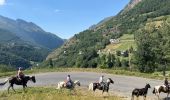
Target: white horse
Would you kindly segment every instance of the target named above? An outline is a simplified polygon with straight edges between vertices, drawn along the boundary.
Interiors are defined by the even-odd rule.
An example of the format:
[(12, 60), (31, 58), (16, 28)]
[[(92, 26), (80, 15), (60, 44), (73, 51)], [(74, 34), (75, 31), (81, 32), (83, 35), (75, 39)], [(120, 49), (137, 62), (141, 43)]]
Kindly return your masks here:
[(158, 85), (160, 86), (155, 86), (153, 91), (153, 95), (154, 93), (158, 98), (159, 99), (160, 99), (159, 96), (161, 92), (166, 93), (167, 93), (167, 99), (170, 93), (170, 89), (169, 91), (165, 85)]
[[(68, 88), (66, 86), (66, 82), (62, 81), (58, 83), (58, 85), (57, 89)], [(76, 85), (80, 86), (80, 84), (79, 80), (75, 80), (73, 83), (72, 87), (71, 87), (73, 90)]]

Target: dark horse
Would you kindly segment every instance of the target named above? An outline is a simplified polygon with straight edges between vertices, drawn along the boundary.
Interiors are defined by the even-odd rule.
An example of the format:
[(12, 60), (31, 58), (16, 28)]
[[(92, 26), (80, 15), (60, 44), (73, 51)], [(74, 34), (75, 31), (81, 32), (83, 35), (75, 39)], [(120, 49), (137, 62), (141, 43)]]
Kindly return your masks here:
[(114, 84), (114, 82), (110, 77), (109, 79), (108, 77), (107, 82), (104, 82), (100, 84), (101, 83), (90, 83), (89, 88), (89, 90), (91, 90), (95, 91), (96, 89), (101, 90), (102, 90), (102, 94), (106, 91), (108, 94), (109, 88), (110, 83)]
[(134, 96), (136, 96), (138, 98), (140, 96), (144, 96), (144, 100), (146, 99), (146, 96), (149, 88), (150, 88), (152, 87), (148, 84), (146, 84), (145, 88), (139, 89), (135, 88), (132, 92), (132, 100), (134, 100)]
[(13, 87), (15, 83), (17, 85), (22, 85), (25, 92), (25, 87), (27, 87), (27, 83), (29, 80), (33, 80), (31, 81), (35, 83), (36, 81), (35, 76), (26, 76), (21, 79), (23, 80), (20, 80), (16, 77), (12, 77), (7, 79), (2, 83), (0, 83), (0, 87), (1, 86), (5, 85), (9, 80), (8, 94), (9, 92), (9, 90), (12, 86), (13, 91), (15, 91)]

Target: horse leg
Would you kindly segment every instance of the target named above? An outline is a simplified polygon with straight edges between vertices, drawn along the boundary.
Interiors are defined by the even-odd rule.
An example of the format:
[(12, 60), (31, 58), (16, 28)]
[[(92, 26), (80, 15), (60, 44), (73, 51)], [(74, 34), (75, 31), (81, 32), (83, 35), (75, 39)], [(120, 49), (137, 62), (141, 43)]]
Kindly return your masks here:
[(104, 93), (104, 89), (102, 92), (102, 96)]
[(11, 83), (8, 87), (8, 92), (9, 94), (9, 90), (11, 86)]
[(134, 100), (134, 95), (132, 95), (131, 100)]
[(110, 96), (109, 92), (107, 91), (108, 96)]
[(169, 94), (168, 92), (167, 95), (167, 99), (169, 95)]
[(159, 95), (160, 94), (157, 94), (158, 100), (160, 100)]
[(23, 90), (25, 93), (25, 87), (27, 86), (23, 85)]
[(137, 96), (137, 100), (139, 100), (139, 96)]
[(15, 90), (12, 84), (11, 86), (12, 88), (15, 93), (17, 92)]
[(142, 97), (145, 99), (143, 100), (146, 100), (146, 96)]

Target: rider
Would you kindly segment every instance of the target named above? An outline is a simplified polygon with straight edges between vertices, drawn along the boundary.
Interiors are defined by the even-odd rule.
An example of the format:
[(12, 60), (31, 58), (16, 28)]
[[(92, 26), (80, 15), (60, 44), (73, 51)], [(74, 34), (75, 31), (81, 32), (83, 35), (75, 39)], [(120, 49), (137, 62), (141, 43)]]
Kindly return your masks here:
[(104, 76), (102, 75), (99, 79), (99, 84), (103, 83), (104, 81)]
[(67, 76), (66, 86), (71, 87), (72, 85), (72, 81), (70, 75)]
[(102, 75), (99, 79), (99, 85), (101, 88), (104, 84), (104, 76)]
[(165, 78), (164, 84), (169, 91), (169, 85), (168, 78)]
[(19, 67), (17, 74), (17, 76), (19, 80), (23, 79), (24, 75), (23, 70), (22, 72), (22, 67)]

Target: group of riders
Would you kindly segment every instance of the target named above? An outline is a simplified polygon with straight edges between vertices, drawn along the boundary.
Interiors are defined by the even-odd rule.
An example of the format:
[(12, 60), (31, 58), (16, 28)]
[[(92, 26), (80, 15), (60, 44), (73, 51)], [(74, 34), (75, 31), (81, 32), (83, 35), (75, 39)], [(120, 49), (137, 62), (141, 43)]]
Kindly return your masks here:
[[(21, 67), (19, 67), (17, 73), (17, 77), (18, 81), (24, 80), (24, 76), (25, 76), (23, 72), (23, 68)], [(67, 77), (65, 83), (66, 87), (68, 87), (68, 88), (73, 86), (73, 82), (70, 75), (67, 75)], [(102, 75), (99, 79), (98, 83), (100, 83), (98, 84), (102, 86), (104, 83), (104, 76)]]
[[(71, 86), (72, 88), (73, 82), (71, 78), (70, 75), (68, 75), (65, 82), (66, 87), (70, 88)], [(99, 79), (98, 84), (99, 82), (99, 84), (101, 87), (104, 83), (104, 76), (102, 75)]]
[[(23, 70), (22, 67), (19, 67), (17, 73), (17, 77), (18, 81), (19, 81), (23, 80), (25, 75), (24, 74), (22, 70)], [(67, 75), (67, 77), (65, 83), (66, 87), (72, 87), (73, 83), (73, 82), (70, 75)], [(170, 90), (170, 86), (168, 80), (168, 78), (165, 78), (164, 83), (165, 87), (166, 85), (167, 90)], [(104, 76), (102, 75), (99, 79), (98, 83), (99, 83), (100, 86), (104, 85)]]

